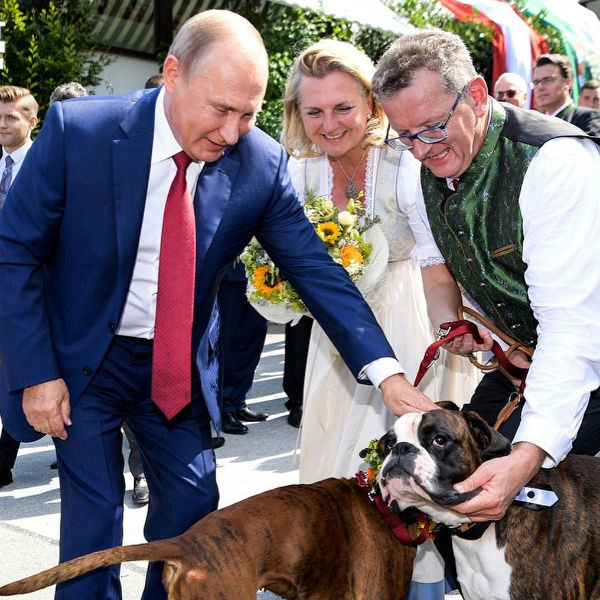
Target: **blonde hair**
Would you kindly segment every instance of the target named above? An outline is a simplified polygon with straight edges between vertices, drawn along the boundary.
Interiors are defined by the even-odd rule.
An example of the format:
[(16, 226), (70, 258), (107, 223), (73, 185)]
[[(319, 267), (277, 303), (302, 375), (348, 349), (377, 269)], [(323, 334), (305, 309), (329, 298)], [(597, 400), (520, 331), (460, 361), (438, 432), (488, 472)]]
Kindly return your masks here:
[[(299, 110), (299, 90), (302, 77), (322, 77), (333, 72), (343, 72), (353, 77), (358, 82), (364, 93), (365, 98), (369, 99), (372, 95), (371, 81), (375, 68), (369, 57), (350, 43), (331, 39), (323, 39), (305, 49), (298, 57), (290, 69), (284, 94), (284, 120), (281, 140), (289, 154), (299, 157), (309, 157), (320, 156), (324, 153), (312, 143), (306, 134)], [(372, 145), (383, 146), (384, 142), (386, 124), (385, 115), (380, 105), (373, 96), (371, 115), (367, 122), (367, 127), (362, 146)]]
[(29, 89), (21, 87), (9, 85), (0, 87), (0, 102), (5, 103), (17, 103), (17, 110), (26, 118), (37, 117), (37, 113), (39, 107), (37, 102), (29, 90)]

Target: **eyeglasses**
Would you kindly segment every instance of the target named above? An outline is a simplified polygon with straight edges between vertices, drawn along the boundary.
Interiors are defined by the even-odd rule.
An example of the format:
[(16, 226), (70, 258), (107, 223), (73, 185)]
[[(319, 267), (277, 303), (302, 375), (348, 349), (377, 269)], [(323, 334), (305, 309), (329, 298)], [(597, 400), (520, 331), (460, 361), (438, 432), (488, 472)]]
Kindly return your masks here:
[(496, 99), (498, 100), (502, 100), (505, 96), (511, 99), (512, 99), (517, 95), (518, 91), (519, 90), (509, 89), (511, 90), (503, 91), (497, 91), (495, 95)]
[(413, 135), (405, 135), (391, 138), (387, 137), (390, 131), (390, 124), (387, 129), (385, 143), (393, 149), (398, 151), (411, 150), (414, 146), (413, 140), (418, 139), (425, 144), (433, 144), (445, 140), (448, 136), (446, 128), (459, 103), (464, 96), (467, 86), (465, 85), (457, 97), (446, 119), (442, 124), (427, 128)]
[(537, 79), (532, 80), (530, 84), (533, 89), (541, 84), (548, 85), (553, 82), (556, 78), (556, 75), (550, 75)]

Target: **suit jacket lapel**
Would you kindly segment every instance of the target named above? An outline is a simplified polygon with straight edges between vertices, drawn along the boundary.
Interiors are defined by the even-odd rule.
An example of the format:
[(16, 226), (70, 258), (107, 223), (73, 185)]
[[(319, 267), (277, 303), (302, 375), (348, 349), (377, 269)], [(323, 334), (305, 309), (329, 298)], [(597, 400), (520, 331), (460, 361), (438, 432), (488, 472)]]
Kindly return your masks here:
[(113, 168), (117, 239), (119, 260), (119, 275), (122, 280), (129, 282), (135, 260), (143, 216), (151, 161), (154, 127), (154, 111), (158, 90), (154, 93), (146, 94), (139, 99), (121, 124), (124, 136), (113, 141)]
[[(199, 177), (194, 200), (197, 229), (197, 264), (200, 268), (221, 221), (231, 195), (232, 183), (237, 176), (239, 165), (238, 161), (228, 153), (215, 163), (206, 163)], [(201, 277), (201, 271), (197, 274)]]

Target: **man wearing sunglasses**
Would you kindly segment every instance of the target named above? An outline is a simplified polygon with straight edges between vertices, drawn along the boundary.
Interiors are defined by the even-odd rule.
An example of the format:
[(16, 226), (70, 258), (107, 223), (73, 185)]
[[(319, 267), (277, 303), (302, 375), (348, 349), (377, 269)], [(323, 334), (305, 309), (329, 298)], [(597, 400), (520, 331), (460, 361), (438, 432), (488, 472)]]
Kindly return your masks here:
[(543, 54), (536, 59), (531, 86), (533, 90), (535, 107), (542, 113), (558, 117), (575, 125), (591, 136), (600, 136), (600, 111), (575, 105), (571, 96), (571, 91), (573, 84), (573, 69), (567, 56), (556, 54)]
[(524, 79), (516, 73), (508, 72), (501, 74), (494, 86), (494, 96), (498, 101), (507, 102), (515, 106), (527, 108), (526, 104), (528, 98), (527, 85)]
[[(510, 355), (516, 365), (529, 368), (525, 400), (499, 430), (514, 442), (511, 455), (485, 463), (471, 477), (455, 486), (462, 492), (482, 488), (474, 498), (454, 508), (476, 521), (499, 520), (521, 488), (539, 468), (557, 465), (569, 451), (594, 455), (600, 448), (600, 279), (596, 263), (600, 250), (600, 210), (596, 190), (600, 175), (600, 155), (596, 144), (571, 124), (491, 99), (484, 79), (476, 73), (467, 48), (457, 35), (433, 29), (401, 37), (383, 56), (373, 79), (373, 88), (395, 131), (386, 142), (397, 151), (409, 151), (427, 167), (421, 170), (423, 202), (418, 211), (420, 228), (414, 227), (418, 247), (439, 247), (439, 264), (423, 266), (424, 283), (432, 325), (456, 320), (461, 297), (457, 281), (481, 313), (509, 337), (536, 349), (531, 363), (522, 355)], [(484, 376), (469, 405), (492, 424), (516, 387), (499, 371)], [(491, 349), (491, 332), (481, 329), (483, 345), (466, 335), (445, 344), (448, 350), (465, 356), (474, 351)]]

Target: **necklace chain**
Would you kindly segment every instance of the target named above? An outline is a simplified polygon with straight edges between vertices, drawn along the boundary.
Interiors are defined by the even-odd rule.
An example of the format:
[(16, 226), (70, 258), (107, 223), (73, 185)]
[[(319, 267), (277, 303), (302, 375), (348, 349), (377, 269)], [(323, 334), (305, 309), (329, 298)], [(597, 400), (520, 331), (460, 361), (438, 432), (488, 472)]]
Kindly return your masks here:
[(359, 193), (358, 187), (354, 184), (353, 180), (356, 175), (365, 155), (367, 147), (363, 151), (351, 177), (348, 175), (342, 165), (336, 157), (333, 157), (336, 162), (340, 168), (343, 174), (347, 178), (347, 183), (344, 189), (344, 192), (348, 200), (356, 199)]

